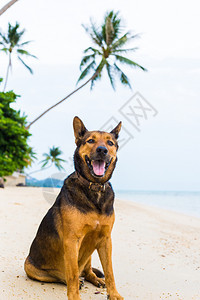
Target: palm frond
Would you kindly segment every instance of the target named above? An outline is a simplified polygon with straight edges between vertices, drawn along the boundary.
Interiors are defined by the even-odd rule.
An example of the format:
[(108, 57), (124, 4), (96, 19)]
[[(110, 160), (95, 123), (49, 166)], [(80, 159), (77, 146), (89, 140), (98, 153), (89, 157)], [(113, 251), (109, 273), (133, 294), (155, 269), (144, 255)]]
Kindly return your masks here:
[(43, 156), (47, 157), (38, 163), (43, 163), (42, 168), (46, 166), (51, 160), (51, 158), (49, 154), (45, 153), (44, 152)]
[(112, 73), (112, 67), (107, 61), (106, 65), (107, 73), (110, 80), (111, 85), (114, 90), (115, 90), (115, 84), (114, 77)]
[(2, 46), (6, 47), (5, 42), (0, 41), (0, 45), (4, 45)]
[(60, 158), (56, 158), (55, 161), (64, 162), (66, 162), (66, 160)]
[(43, 153), (43, 156), (47, 157), (45, 158), (48, 159), (46, 158), (50, 159), (50, 157), (48, 153)]
[(18, 32), (19, 25), (20, 24), (16, 22), (16, 25), (14, 26), (12, 26), (9, 22), (8, 27), (9, 25), (8, 32), (8, 39), (10, 44), (12, 48), (16, 46), (19, 42), (21, 38), (25, 31), (25, 29), (24, 29), (20, 32)]
[(31, 148), (30, 153), (31, 161), (36, 160), (37, 160), (37, 157), (36, 152), (33, 151), (33, 148)]
[(23, 55), (30, 56), (37, 59), (37, 57), (36, 56), (31, 54), (27, 51), (23, 49), (17, 49), (17, 52)]
[(119, 53), (117, 52), (121, 53), (134, 52), (138, 50), (140, 48), (137, 47), (133, 47), (135, 48), (123, 49), (116, 49), (111, 52), (113, 53), (117, 53), (115, 52)]
[(139, 36), (138, 34), (134, 35), (133, 34), (132, 36), (130, 31), (128, 32), (127, 32), (120, 38), (114, 43), (113, 43), (111, 47), (112, 49), (113, 50), (120, 49), (126, 44), (133, 39), (138, 38)]
[(101, 51), (99, 51), (99, 50), (92, 47), (89, 47), (82, 52), (87, 53), (88, 51), (92, 51), (95, 55), (96, 54), (102, 55)]
[(59, 171), (64, 170), (65, 170), (64, 167), (59, 163), (61, 162), (55, 162), (55, 165)]
[(98, 31), (98, 30), (95, 26), (95, 25), (91, 20), (91, 27), (89, 27), (83, 24), (82, 25), (85, 30), (90, 36), (94, 43), (101, 47), (102, 47), (102, 39), (101, 35)]
[(94, 70), (94, 67), (96, 63), (95, 64), (95, 60), (93, 60), (83, 71), (78, 79), (77, 83), (78, 85), (78, 82), (86, 77), (91, 70)]
[(43, 165), (42, 164), (41, 168), (44, 168), (49, 162), (50, 161), (45, 161)]
[(95, 82), (101, 78), (102, 71), (106, 63), (106, 59), (103, 57), (100, 63), (95, 70), (96, 71), (93, 73), (97, 75), (91, 80), (91, 85), (90, 89), (92, 90), (93, 86), (94, 86), (94, 82)]
[(3, 51), (7, 54), (9, 51), (9, 49), (7, 48), (2, 48), (1, 51)]
[(19, 47), (23, 47), (23, 46), (28, 44), (34, 41), (27, 41), (25, 42), (24, 42), (18, 45)]
[[(52, 160), (51, 159), (51, 157), (47, 157), (41, 161), (39, 162), (42, 163), (48, 161)], [(43, 153), (43, 155), (44, 155), (44, 154)]]
[(121, 47), (124, 46), (124, 43), (125, 45), (128, 39), (128, 35), (131, 33), (128, 32), (126, 33), (113, 44), (112, 45), (111, 49), (116, 49)]
[(98, 28), (96, 26), (92, 21), (91, 19), (90, 23), (91, 21), (91, 27), (93, 35), (95, 36), (99, 43), (99, 44), (97, 45), (102, 46), (102, 40), (103, 42), (102, 37), (102, 35)]
[(59, 147), (52, 146), (54, 147), (50, 148), (50, 156), (54, 158), (54, 159), (58, 157), (57, 156), (61, 155), (62, 153), (62, 152), (59, 148)]
[(4, 36), (1, 32), (0, 35), (2, 38), (5, 44), (9, 44), (9, 42), (5, 35)]
[(128, 78), (122, 70), (115, 64), (114, 65), (115, 69), (119, 76), (119, 78), (122, 84), (129, 87), (131, 90), (132, 88)]
[(111, 12), (112, 16), (110, 14), (110, 18), (112, 18), (112, 22), (114, 30), (114, 34), (113, 41), (116, 39), (118, 39), (120, 32), (121, 34), (122, 28), (122, 19), (118, 17), (119, 13), (120, 12), (116, 12), (116, 13), (113, 11)]
[(18, 58), (22, 63), (29, 71), (32, 75), (33, 74), (33, 70), (21, 59), (18, 55)]
[(94, 61), (95, 55), (96, 54), (92, 54), (90, 55), (84, 56), (81, 61), (80, 66), (80, 70), (82, 70), (82, 67), (86, 65), (84, 64), (87, 64), (92, 58)]
[(135, 62), (125, 57), (119, 55), (113, 54), (113, 55), (116, 59), (122, 63), (126, 64), (130, 66), (137, 67), (141, 68), (143, 71), (147, 71), (148, 70)]

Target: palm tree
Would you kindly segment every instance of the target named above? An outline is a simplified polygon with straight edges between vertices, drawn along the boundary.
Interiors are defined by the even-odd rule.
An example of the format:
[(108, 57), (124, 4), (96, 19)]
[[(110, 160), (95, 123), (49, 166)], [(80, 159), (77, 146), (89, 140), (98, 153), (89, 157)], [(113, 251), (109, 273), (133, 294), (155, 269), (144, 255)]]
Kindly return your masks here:
[(46, 167), (48, 163), (49, 164), (50, 162), (50, 167), (54, 164), (56, 168), (60, 171), (62, 169), (64, 170), (63, 166), (61, 164), (62, 162), (66, 162), (63, 158), (62, 160), (59, 156), (63, 153), (62, 152), (59, 148), (60, 147), (56, 147), (52, 146), (54, 147), (50, 148), (49, 153), (44, 153), (43, 156), (45, 156), (45, 159), (40, 162), (43, 163), (42, 168)]
[(9, 55), (9, 59), (6, 76), (4, 87), (4, 91), (5, 91), (7, 84), (8, 79), (9, 71), (12, 67), (12, 54), (15, 49), (16, 49), (17, 55), (18, 58), (23, 65), (28, 69), (31, 74), (33, 74), (33, 72), (31, 68), (27, 65), (21, 57), (22, 56), (30, 56), (35, 58), (37, 57), (33, 55), (24, 49), (24, 45), (25, 46), (31, 42), (29, 41), (21, 43), (20, 44), (23, 35), (25, 31), (25, 29), (19, 32), (18, 29), (19, 29), (19, 25), (16, 21), (16, 26), (12, 26), (9, 22), (8, 27), (8, 31), (5, 35), (0, 32), (0, 36), (2, 40), (0, 43), (3, 47), (1, 50), (2, 51)]
[[(118, 16), (118, 11), (116, 14), (112, 11), (106, 14), (104, 22), (100, 30), (91, 20), (91, 27), (82, 25), (89, 35), (96, 46), (96, 48), (90, 47), (84, 50), (85, 55), (82, 60), (80, 65), (80, 69), (82, 72), (78, 80), (78, 82), (83, 79), (92, 71), (95, 75), (91, 80), (91, 88), (92, 90), (95, 81), (100, 80), (105, 67), (112, 87), (115, 91), (115, 75), (119, 75), (118, 76), (122, 84), (131, 88), (131, 85), (128, 78), (118, 65), (120, 63), (133, 67), (143, 69), (141, 70), (146, 71), (146, 69), (137, 63), (121, 55), (121, 54), (137, 50), (137, 48), (132, 48), (126, 49), (122, 48), (130, 41), (139, 36), (137, 35), (133, 35), (129, 32), (127, 32), (120, 37), (119, 36), (121, 32), (121, 20)], [(99, 58), (99, 64), (96, 63)]]
[(59, 156), (63, 153), (58, 147), (53, 146), (53, 147), (49, 149), (49, 153), (45, 153), (42, 155), (46, 158), (39, 163), (43, 163), (41, 169), (31, 172), (27, 174), (28, 176), (34, 173), (41, 172), (39, 171), (44, 170), (48, 169), (54, 165), (60, 172), (60, 170), (64, 170), (63, 166), (61, 164), (62, 162), (66, 162), (65, 160), (60, 158)]
[(131, 86), (128, 78), (125, 74), (120, 68), (118, 64), (119, 63), (133, 67), (143, 69), (141, 70), (146, 71), (146, 69), (137, 63), (131, 60), (126, 57), (121, 55), (133, 51), (137, 50), (137, 48), (131, 48), (127, 49), (123, 47), (129, 42), (139, 36), (137, 35), (132, 35), (129, 31), (122, 35), (121, 34), (123, 28), (121, 24), (122, 20), (118, 17), (119, 13), (114, 13), (114, 11), (106, 13), (104, 21), (101, 27), (97, 27), (91, 20), (90, 26), (83, 26), (86, 32), (90, 36), (95, 48), (91, 47), (91, 46), (84, 50), (85, 54), (80, 64), (80, 69), (82, 72), (79, 78), (77, 83), (84, 79), (92, 72), (92, 76), (87, 79), (85, 83), (80, 86), (67, 96), (46, 110), (27, 126), (27, 129), (39, 119), (49, 111), (61, 103), (86, 85), (91, 81), (91, 90), (93, 87), (95, 81), (101, 79), (104, 68), (105, 70), (106, 68), (109, 79), (114, 90), (115, 88), (115, 76), (118, 76), (122, 84), (131, 88)]

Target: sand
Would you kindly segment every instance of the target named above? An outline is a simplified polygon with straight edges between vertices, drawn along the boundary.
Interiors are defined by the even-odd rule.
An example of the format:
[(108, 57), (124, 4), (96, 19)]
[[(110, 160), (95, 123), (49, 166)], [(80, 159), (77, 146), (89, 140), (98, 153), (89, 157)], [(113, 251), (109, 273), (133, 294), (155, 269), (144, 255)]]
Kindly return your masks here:
[[(129, 202), (116, 200), (115, 206), (116, 218), (112, 236), (113, 240), (113, 261), (116, 284), (119, 292), (127, 300), (155, 300), (160, 299), (185, 300), (200, 299), (200, 219), (180, 214)], [(43, 300), (60, 299), (66, 299), (66, 286), (61, 284), (48, 284), (30, 280), (26, 275), (23, 269), (24, 261), (39, 224), (42, 218), (58, 193), (59, 189), (50, 189), (23, 187), (9, 187), (0, 191), (0, 299), (39, 299)], [(90, 300), (106, 299), (106, 290), (95, 287), (85, 282), (85, 286), (81, 292), (81, 299)], [(95, 253), (93, 260), (93, 266), (100, 268), (98, 257)]]

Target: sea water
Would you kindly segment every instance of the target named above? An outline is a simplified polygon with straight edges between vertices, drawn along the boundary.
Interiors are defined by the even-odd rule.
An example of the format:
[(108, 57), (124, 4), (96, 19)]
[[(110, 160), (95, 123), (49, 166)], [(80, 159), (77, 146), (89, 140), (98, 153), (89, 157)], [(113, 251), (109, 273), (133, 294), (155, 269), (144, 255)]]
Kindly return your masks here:
[(182, 192), (156, 191), (147, 191), (115, 191), (116, 198), (123, 200), (129, 200), (134, 202), (157, 207), (178, 212), (186, 214), (191, 216), (200, 217), (200, 192)]

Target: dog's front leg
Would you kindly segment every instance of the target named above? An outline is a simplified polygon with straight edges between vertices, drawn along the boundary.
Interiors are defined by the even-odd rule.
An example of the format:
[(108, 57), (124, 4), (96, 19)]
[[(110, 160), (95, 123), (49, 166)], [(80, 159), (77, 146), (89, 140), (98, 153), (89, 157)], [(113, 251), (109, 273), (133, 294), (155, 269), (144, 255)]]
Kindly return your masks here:
[(81, 300), (79, 292), (79, 279), (78, 258), (78, 240), (74, 238), (74, 239), (71, 238), (64, 241), (64, 255), (65, 269), (65, 273), (67, 285), (67, 292), (68, 300)]
[(116, 288), (115, 283), (112, 265), (112, 246), (111, 235), (104, 237), (99, 245), (98, 249), (97, 249), (102, 265), (105, 277), (105, 279), (107, 290), (108, 295), (110, 300), (123, 300), (124, 298), (118, 293)]

